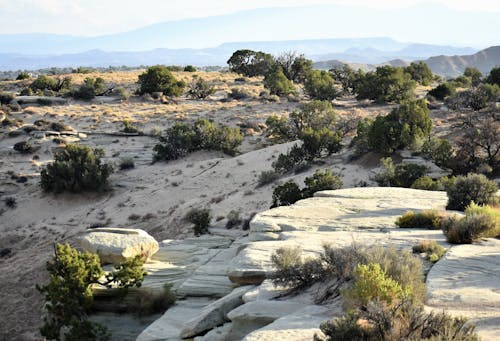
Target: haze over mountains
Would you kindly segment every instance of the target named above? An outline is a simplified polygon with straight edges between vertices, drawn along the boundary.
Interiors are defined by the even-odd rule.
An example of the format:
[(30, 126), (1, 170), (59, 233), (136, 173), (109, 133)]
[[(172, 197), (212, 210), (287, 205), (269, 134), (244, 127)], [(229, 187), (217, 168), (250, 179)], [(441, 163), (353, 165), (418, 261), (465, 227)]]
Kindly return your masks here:
[[(0, 70), (34, 69), (57, 67), (91, 66), (95, 67), (170, 64), (206, 66), (213, 65), (225, 66), (228, 58), (235, 50), (245, 48), (279, 54), (285, 51), (296, 51), (315, 61), (338, 61), (361, 64), (367, 67), (396, 60), (395, 64), (439, 56), (457, 56), (444, 61), (439, 57), (430, 60), (434, 72), (447, 76), (453, 76), (464, 67), (472, 65), (488, 72), (491, 64), (500, 64), (497, 53), (488, 50), (472, 58), (457, 57), (471, 55), (488, 46), (485, 41), (500, 42), (500, 32), (497, 28), (497, 13), (479, 12), (475, 16), (467, 12), (456, 11), (435, 3), (415, 5), (411, 8), (381, 9), (360, 8), (330, 4), (298, 7), (256, 9), (218, 16), (163, 22), (127, 32), (93, 37), (84, 37), (49, 34), (0, 34)], [(442, 27), (446, 26), (446, 32), (463, 27), (464, 22), (480, 31), (488, 32), (488, 36), (475, 37), (461, 34), (461, 38), (475, 43), (473, 48), (462, 44), (413, 43), (423, 41), (388, 38), (381, 34), (391, 32), (395, 38), (407, 25), (418, 25), (419, 36), (429, 36), (428, 41), (435, 41), (436, 37), (442, 37), (443, 41), (448, 41)], [(359, 27), (373, 22), (372, 38), (330, 38), (345, 35), (366, 37), (366, 32)], [(285, 40), (283, 36), (292, 36), (298, 40)], [(425, 26), (415, 21), (425, 19)]]

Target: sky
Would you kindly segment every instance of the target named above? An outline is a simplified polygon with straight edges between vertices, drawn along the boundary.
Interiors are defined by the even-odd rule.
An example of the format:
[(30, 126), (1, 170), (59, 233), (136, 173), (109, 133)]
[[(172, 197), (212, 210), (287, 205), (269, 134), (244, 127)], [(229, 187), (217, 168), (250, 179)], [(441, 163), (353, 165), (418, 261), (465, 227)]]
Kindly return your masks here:
[[(431, 3), (443, 5), (451, 9), (473, 13), (485, 12), (498, 13), (500, 20), (500, 0), (320, 0), (202, 0), (135, 0), (0, 0), (0, 34), (29, 33), (49, 33), (84, 36), (95, 36), (128, 31), (154, 23), (197, 17), (205, 17), (230, 13), (250, 9), (273, 7), (305, 6), (315, 4), (338, 4), (365, 8), (388, 9), (409, 7), (423, 3)], [(370, 34), (370, 26), (360, 28), (366, 32), (365, 37)], [(419, 28), (410, 27), (405, 29), (414, 31)], [(307, 24), (303, 28), (307, 35)], [(399, 32), (401, 37), (405, 32)], [(456, 36), (461, 36), (459, 31)]]

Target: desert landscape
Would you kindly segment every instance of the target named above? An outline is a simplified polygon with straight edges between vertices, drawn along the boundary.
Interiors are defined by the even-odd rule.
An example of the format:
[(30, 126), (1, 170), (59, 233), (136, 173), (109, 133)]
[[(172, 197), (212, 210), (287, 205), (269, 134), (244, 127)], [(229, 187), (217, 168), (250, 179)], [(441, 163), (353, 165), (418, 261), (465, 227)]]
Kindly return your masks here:
[[(478, 50), (445, 46), (408, 47), (391, 40), (392, 48), (361, 60), (362, 50), (326, 51), (327, 41), (297, 43), (297, 47), (308, 46), (308, 55), (293, 50), (275, 51), (272, 46), (294, 46), (291, 40), (286, 43), (234, 43), (225, 63), (209, 67), (196, 63), (198, 50), (185, 52), (192, 64), (149, 63), (135, 66), (67, 65), (64, 54), (49, 68), (14, 70), (0, 65), (0, 282), (0, 340), (355, 340), (500, 340), (500, 62), (497, 45)], [(439, 56), (423, 51), (455, 51), (463, 56)], [(216, 62), (228, 51), (220, 47), (210, 52)], [(17, 56), (7, 61), (20, 66), (31, 60)], [(409, 59), (403, 62), (384, 60), (385, 56)], [(336, 39), (330, 44), (352, 44)]]

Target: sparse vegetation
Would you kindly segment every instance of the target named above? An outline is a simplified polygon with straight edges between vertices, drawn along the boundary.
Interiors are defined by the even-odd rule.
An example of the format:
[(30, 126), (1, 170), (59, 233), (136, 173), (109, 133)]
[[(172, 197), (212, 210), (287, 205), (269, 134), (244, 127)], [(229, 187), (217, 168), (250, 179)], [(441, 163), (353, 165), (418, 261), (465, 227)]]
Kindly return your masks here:
[(187, 96), (188, 96), (194, 99), (204, 99), (211, 95), (215, 93), (215, 88), (208, 83), (208, 82), (201, 78), (196, 78), (198, 79), (193, 79), (193, 81), (188, 85)]
[(425, 253), (425, 258), (432, 263), (436, 263), (446, 253), (446, 249), (440, 245), (434, 240), (421, 240), (412, 247), (413, 253)]
[(16, 143), (14, 146), (14, 150), (15, 150), (22, 154), (27, 154), (32, 152), (33, 150), (33, 146), (27, 141), (23, 141)]

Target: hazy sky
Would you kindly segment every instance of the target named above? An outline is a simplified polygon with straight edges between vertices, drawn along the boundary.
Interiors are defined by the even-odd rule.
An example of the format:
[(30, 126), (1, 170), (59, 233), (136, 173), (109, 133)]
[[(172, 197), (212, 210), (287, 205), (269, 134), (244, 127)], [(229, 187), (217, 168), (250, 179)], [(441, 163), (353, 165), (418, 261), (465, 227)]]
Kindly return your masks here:
[[(170, 20), (175, 20), (192, 17), (203, 17), (229, 13), (247, 9), (287, 6), (299, 6), (324, 3), (330, 3), (369, 8), (385, 8), (408, 7), (416, 4), (433, 2), (441, 4), (455, 10), (477, 12), (498, 12), (500, 21), (500, 0), (311, 0), (254, 0), (250, 1), (240, 0), (138, 0), (0, 0), (0, 34), (15, 33), (50, 33), (80, 35), (99, 35), (127, 31), (150, 24)], [(370, 27), (365, 27), (368, 35)]]

